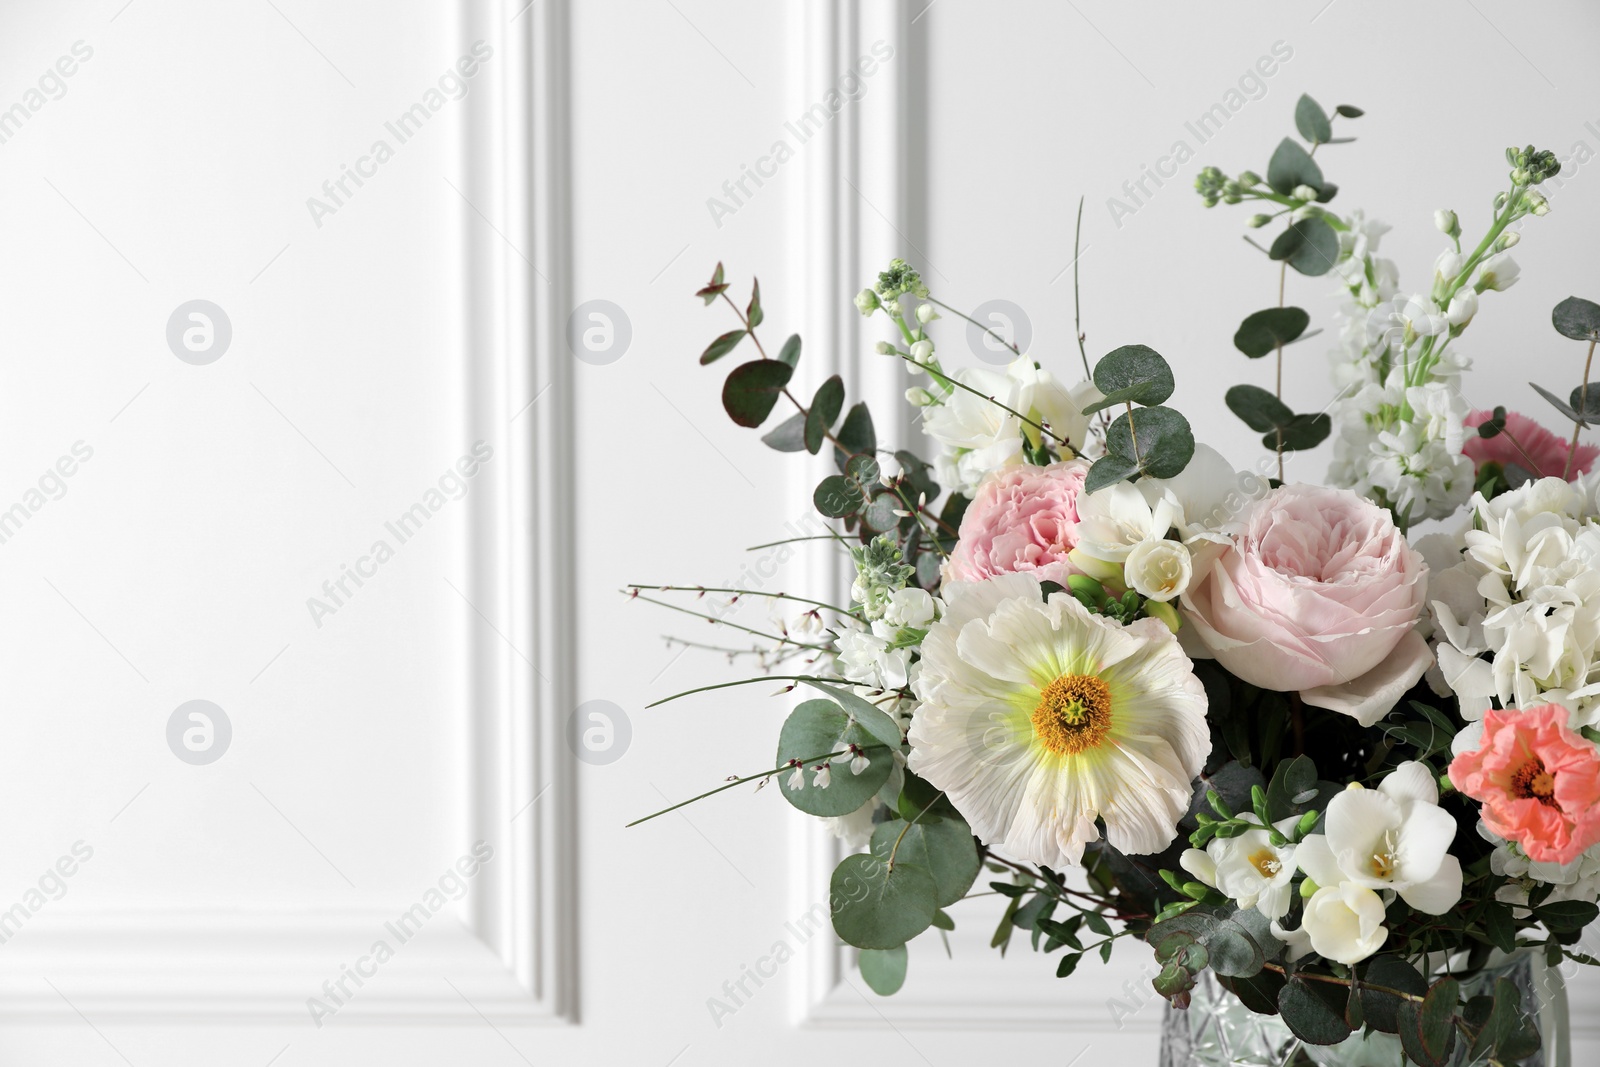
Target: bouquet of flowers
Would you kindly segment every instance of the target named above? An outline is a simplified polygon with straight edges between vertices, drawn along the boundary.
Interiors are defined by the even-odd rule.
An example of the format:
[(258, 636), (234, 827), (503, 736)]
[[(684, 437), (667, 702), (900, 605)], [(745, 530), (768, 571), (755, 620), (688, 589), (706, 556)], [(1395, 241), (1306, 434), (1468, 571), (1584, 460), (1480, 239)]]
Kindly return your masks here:
[[(1260, 250), (1278, 270), (1278, 304), (1247, 315), (1232, 338), (1244, 357), (1275, 360), (1277, 388), (1233, 386), (1226, 405), (1262, 437), (1263, 457), (1243, 471), (1192, 435), (1168, 361), (1143, 344), (1118, 346), (1091, 365), (1079, 331), (1084, 381), (1069, 386), (1026, 352), (1003, 369), (944, 366), (932, 332), (942, 313), (967, 317), (936, 298), (915, 268), (897, 259), (854, 299), (861, 314), (888, 322), (878, 353), (903, 362), (934, 459), (879, 444), (867, 404), (849, 406), (839, 376), (797, 395), (798, 335), (770, 354), (757, 335), (766, 317), (758, 282), (741, 311), (720, 263), (699, 298), (731, 308), (738, 324), (703, 350), (708, 365), (749, 343), (756, 355), (725, 376), (722, 404), (737, 425), (763, 428), (780, 405), (792, 411), (761, 437), (774, 450), (832, 456), (813, 502), (855, 567), (848, 604), (702, 587), (633, 586), (630, 595), (692, 591), (770, 597), (776, 623), (757, 648), (763, 673), (805, 693), (778, 731), (774, 763), (703, 795), (755, 782), (828, 825), (850, 848), (831, 878), (833, 925), (878, 993), (901, 987), (911, 938), (955, 925), (949, 911), (982, 877), (1008, 901), (994, 945), (1023, 930), (1036, 950), (1060, 954), (1060, 977), (1132, 936), (1154, 946), (1157, 991), (1181, 1009), (1205, 982), (1313, 1046), (1382, 1040), (1416, 1064), (1521, 1062), (1547, 1048), (1514, 981), (1474, 981), (1510, 954), (1597, 964), (1576, 946), (1600, 898), (1600, 487), (1580, 433), (1600, 412), (1600, 388), (1584, 378), (1568, 398), (1534, 387), (1573, 427), (1569, 442), (1503, 407), (1473, 411), (1461, 391), (1469, 361), (1456, 345), (1486, 294), (1514, 284), (1521, 221), (1550, 210), (1537, 187), (1560, 170), (1551, 152), (1508, 149), (1509, 181), (1479, 242), (1467, 247), (1454, 211), (1434, 217), (1447, 242), (1425, 291), (1401, 294), (1395, 264), (1377, 256), (1383, 225), (1327, 206), (1337, 192), (1314, 157), (1361, 110), (1302, 99), (1263, 176), (1205, 168), (1195, 183), (1206, 204), (1257, 202), (1249, 227), (1283, 226)], [(1310, 313), (1282, 301), (1287, 269), (1337, 278), (1341, 306), (1330, 410), (1296, 414), (1280, 398), (1285, 349), (1312, 336)], [(1554, 307), (1555, 330), (1593, 349), (1600, 338), (1600, 305), (1573, 297)], [(1284, 482), (1284, 456), (1333, 436), (1329, 485)], [(1448, 520), (1447, 532), (1408, 536), (1421, 520)]]

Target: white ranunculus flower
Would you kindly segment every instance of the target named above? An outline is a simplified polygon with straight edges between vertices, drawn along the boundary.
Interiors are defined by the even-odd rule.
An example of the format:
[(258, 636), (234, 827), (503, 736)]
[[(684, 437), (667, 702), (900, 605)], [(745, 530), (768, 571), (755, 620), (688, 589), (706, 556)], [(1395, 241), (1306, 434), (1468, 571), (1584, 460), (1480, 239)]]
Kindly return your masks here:
[(1124, 563), (1124, 573), (1128, 585), (1143, 596), (1159, 602), (1168, 602), (1186, 592), (1193, 575), (1193, 565), (1190, 550), (1180, 542), (1164, 538), (1150, 538), (1139, 543), (1129, 550)]
[[(1385, 908), (1381, 897), (1371, 889), (1351, 883), (1320, 888), (1305, 904), (1299, 932), (1315, 952), (1327, 959), (1347, 965), (1366, 959), (1380, 950), (1389, 935), (1384, 923)], [(1303, 947), (1297, 939), (1290, 942), (1291, 956), (1303, 954)], [(1275, 926), (1273, 934), (1282, 937)]]
[(1376, 789), (1348, 788), (1331, 799), (1326, 810), (1326, 834), (1310, 835), (1301, 842), (1295, 857), (1300, 869), (1319, 886), (1353, 885), (1372, 890), (1394, 890), (1414, 909), (1437, 916), (1448, 911), (1461, 899), (1462, 872), (1459, 860), (1448, 852), (1456, 831), (1455, 819), (1438, 806), (1437, 784), (1425, 765), (1411, 760), (1390, 773)]

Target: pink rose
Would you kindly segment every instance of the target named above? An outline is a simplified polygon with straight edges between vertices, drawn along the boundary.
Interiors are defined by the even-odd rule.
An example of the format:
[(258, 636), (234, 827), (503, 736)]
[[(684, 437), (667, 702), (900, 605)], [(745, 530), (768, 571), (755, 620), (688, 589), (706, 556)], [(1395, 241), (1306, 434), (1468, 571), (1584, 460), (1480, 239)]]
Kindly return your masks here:
[(945, 580), (975, 582), (1006, 573), (1033, 572), (1039, 579), (1060, 582), (1078, 570), (1067, 562), (1067, 554), (1078, 542), (1077, 500), (1090, 466), (1085, 460), (1071, 460), (1044, 467), (1024, 466), (1004, 469), (985, 478), (961, 521), (958, 543), (945, 565)]
[[(1518, 413), (1507, 412), (1504, 432), (1486, 440), (1473, 433), (1467, 437), (1462, 450), (1480, 470), (1485, 462), (1497, 462), (1503, 467), (1514, 465), (1529, 473), (1536, 480), (1543, 477), (1562, 477), (1567, 462), (1569, 443), (1531, 419)], [(1570, 481), (1589, 471), (1600, 452), (1595, 446), (1580, 443), (1574, 453)], [(1492, 417), (1493, 411), (1474, 411), (1463, 420), (1467, 429), (1475, 428)]]
[(1232, 542), (1204, 550), (1183, 606), (1199, 640), (1232, 674), (1258, 687), (1282, 692), (1297, 691), (1307, 703), (1348, 714), (1367, 725), (1377, 722), (1422, 675), (1432, 661), (1426, 642), (1414, 630), (1426, 593), (1427, 565), (1396, 528), (1389, 514), (1351, 491), (1292, 484), (1272, 491), (1255, 503)]
[(1485, 713), (1481, 747), (1456, 755), (1449, 768), (1449, 779), (1460, 791), (1481, 802), (1483, 824), (1500, 837), (1517, 842), (1534, 862), (1568, 864), (1600, 840), (1600, 755), (1594, 745), (1568, 727), (1568, 712), (1560, 706), (1550, 705), (1522, 710), (1490, 710)]

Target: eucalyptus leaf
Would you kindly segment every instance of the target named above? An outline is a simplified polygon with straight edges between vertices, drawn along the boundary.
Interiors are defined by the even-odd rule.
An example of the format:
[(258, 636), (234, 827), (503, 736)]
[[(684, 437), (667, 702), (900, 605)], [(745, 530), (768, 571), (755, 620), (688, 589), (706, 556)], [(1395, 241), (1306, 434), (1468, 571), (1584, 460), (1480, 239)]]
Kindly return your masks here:
[[(807, 760), (800, 772), (802, 787), (791, 788), (792, 771), (784, 770), (774, 776), (786, 801), (803, 812), (820, 817), (835, 817), (851, 814), (871, 800), (889, 776), (895, 761), (888, 748), (833, 701), (818, 699), (803, 702), (793, 710), (781, 729), (775, 766), (784, 766), (792, 760)], [(852, 771), (849, 761), (834, 763), (815, 758), (825, 754), (843, 751), (853, 744), (863, 752), (869, 762), (859, 775)], [(817, 766), (826, 761), (830, 783), (824, 788), (816, 785)]]
[(1357, 118), (1363, 116), (1365, 111), (1357, 106), (1340, 104), (1335, 108), (1338, 115), (1349, 118)]
[(1299, 186), (1304, 185), (1319, 190), (1325, 182), (1319, 167), (1302, 146), (1291, 138), (1284, 138), (1274, 152), (1268, 165), (1267, 181), (1273, 190), (1281, 195), (1288, 196)]
[(960, 819), (925, 817), (914, 823), (898, 819), (880, 823), (873, 831), (870, 847), (872, 852), (887, 860), (893, 850), (897, 863), (906, 860), (929, 871), (934, 883), (936, 900), (940, 907), (946, 907), (962, 899), (973, 884), (980, 870), (980, 860), (970, 827)]
[(804, 448), (814, 456), (819, 452), (827, 433), (831, 429), (843, 406), (845, 391), (841, 376), (836, 374), (828, 378), (816, 391), (804, 419)]
[(797, 452), (805, 450), (806, 444), (804, 439), (806, 416), (802, 413), (796, 413), (763, 436), (761, 440), (770, 447), (781, 452)]
[(1308, 95), (1303, 94), (1298, 100), (1295, 111), (1295, 119), (1297, 130), (1304, 139), (1314, 144), (1328, 143), (1332, 136), (1330, 120), (1319, 104)]
[[(1529, 385), (1542, 397), (1566, 417), (1582, 426), (1588, 427), (1589, 423), (1586, 418), (1578, 413), (1574, 406), (1562, 401), (1559, 397), (1535, 383), (1530, 382)], [(1595, 393), (1600, 393), (1600, 389), (1596, 389)]]
[(878, 742), (888, 747), (898, 749), (903, 740), (900, 728), (886, 712), (845, 688), (810, 679), (803, 679), (803, 683), (825, 694), (852, 716)]
[(1332, 425), (1330, 416), (1325, 413), (1313, 414), (1296, 414), (1276, 432), (1268, 433), (1263, 439), (1263, 446), (1270, 449), (1280, 447), (1285, 451), (1307, 450), (1316, 447), (1331, 434)]
[(907, 970), (907, 949), (903, 944), (891, 949), (861, 949), (858, 956), (858, 965), (864, 982), (876, 993), (882, 996), (891, 996), (903, 986)]
[(830, 903), (835, 931), (844, 942), (865, 949), (891, 949), (902, 946), (931, 925), (938, 909), (933, 879), (925, 869), (897, 860), (892, 868), (882, 859), (869, 853), (847, 856), (834, 871), (830, 881)]
[(1269, 431), (1286, 424), (1295, 417), (1292, 410), (1269, 391), (1253, 385), (1241, 384), (1229, 388), (1225, 395), (1225, 402), (1229, 409), (1240, 418), (1253, 430), (1260, 432)]
[(813, 505), (819, 513), (830, 518), (839, 518), (856, 513), (865, 502), (865, 496), (854, 481), (841, 475), (832, 475), (822, 480), (813, 492)]
[(802, 344), (800, 334), (791, 334), (784, 343), (777, 358), (791, 367), (796, 367), (800, 357)]
[(1137, 408), (1117, 418), (1106, 433), (1107, 455), (1133, 463), (1139, 472), (1152, 478), (1171, 478), (1182, 472), (1194, 454), (1195, 444), (1191, 428), (1186, 418), (1174, 409), (1161, 406)]
[(1236, 348), (1251, 358), (1259, 358), (1273, 351), (1277, 346), (1290, 344), (1301, 336), (1309, 325), (1310, 315), (1303, 308), (1291, 307), (1270, 308), (1255, 312), (1245, 318), (1236, 332), (1233, 339)]
[(1320, 276), (1331, 270), (1337, 261), (1339, 250), (1338, 235), (1323, 218), (1313, 216), (1293, 222), (1273, 243), (1269, 250), (1269, 257), (1275, 260), (1285, 261), (1300, 273), (1309, 276)]
[[(840, 445), (850, 453), (861, 455), (871, 455), (876, 452), (877, 442), (870, 412), (865, 402), (860, 402), (851, 407), (835, 436)], [(842, 472), (849, 457), (845, 451), (834, 448), (836, 466)]]
[(716, 361), (732, 351), (747, 334), (747, 330), (741, 329), (730, 331), (719, 336), (705, 349), (699, 359), (700, 365), (706, 365)]
[(748, 326), (752, 330), (764, 320), (764, 312), (761, 302), (759, 280), (753, 279), (752, 294), (746, 310), (746, 318)]
[(1277, 1002), (1280, 1014), (1292, 1032), (1308, 1044), (1327, 1046), (1337, 1044), (1350, 1036), (1352, 1030), (1346, 1021), (1344, 1006), (1339, 1000), (1339, 995), (1324, 991), (1329, 988), (1337, 990), (1343, 988), (1297, 976), (1290, 979), (1279, 992)]
[(1555, 306), (1552, 312), (1552, 321), (1556, 330), (1565, 336), (1577, 340), (1600, 341), (1600, 305), (1585, 299), (1573, 296), (1563, 300)]
[(748, 427), (759, 427), (770, 414), (793, 373), (793, 368), (777, 360), (760, 359), (742, 364), (730, 373), (724, 385), (722, 399), (725, 410), (736, 424)]
[(1401, 957), (1393, 955), (1380, 955), (1369, 961), (1360, 977), (1359, 993), (1365, 1022), (1376, 1029), (1389, 1033), (1399, 1033), (1398, 1011), (1404, 1000), (1395, 993), (1417, 996), (1425, 995), (1427, 988), (1427, 982), (1414, 966)]
[(1160, 405), (1174, 393), (1175, 383), (1169, 364), (1159, 353), (1144, 345), (1128, 345), (1117, 348), (1100, 359), (1094, 368), (1093, 381), (1105, 398), (1084, 408), (1082, 413), (1091, 414), (1109, 407), (1133, 403), (1148, 405)]
[(898, 525), (900, 518), (895, 511), (904, 509), (903, 504), (894, 493), (885, 491), (874, 495), (862, 513), (862, 521), (869, 530), (880, 533), (892, 530)]

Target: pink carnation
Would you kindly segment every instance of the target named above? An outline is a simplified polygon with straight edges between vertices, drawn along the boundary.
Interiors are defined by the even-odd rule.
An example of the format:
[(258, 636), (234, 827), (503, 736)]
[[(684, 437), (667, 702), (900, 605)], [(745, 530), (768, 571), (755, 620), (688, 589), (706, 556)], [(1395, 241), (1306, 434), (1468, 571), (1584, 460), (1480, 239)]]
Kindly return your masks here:
[(1479, 749), (1457, 755), (1449, 767), (1449, 777), (1459, 791), (1482, 802), (1482, 821), (1494, 834), (1517, 843), (1534, 862), (1570, 863), (1600, 838), (1600, 754), (1594, 745), (1568, 727), (1568, 712), (1560, 706), (1549, 705), (1525, 710), (1490, 710), (1485, 713), (1483, 738)]
[[(1509, 411), (1506, 416), (1506, 431), (1487, 439), (1470, 434), (1463, 447), (1463, 453), (1474, 461), (1476, 469), (1488, 461), (1504, 466), (1514, 465), (1530, 473), (1534, 479), (1545, 477), (1561, 477), (1566, 467), (1569, 444), (1529, 417)], [(1574, 455), (1569, 481), (1588, 472), (1600, 454), (1600, 448), (1580, 443)], [(1475, 428), (1493, 417), (1493, 411), (1481, 410), (1472, 413), (1463, 421), (1467, 428)]]
[(1087, 461), (1074, 460), (1043, 467), (1024, 466), (1008, 468), (985, 478), (960, 525), (959, 542), (945, 565), (946, 580), (974, 582), (1009, 573), (1030, 572), (1040, 579), (1061, 582), (1078, 570), (1067, 562), (1067, 555), (1078, 543), (1077, 499), (1090, 467)]

